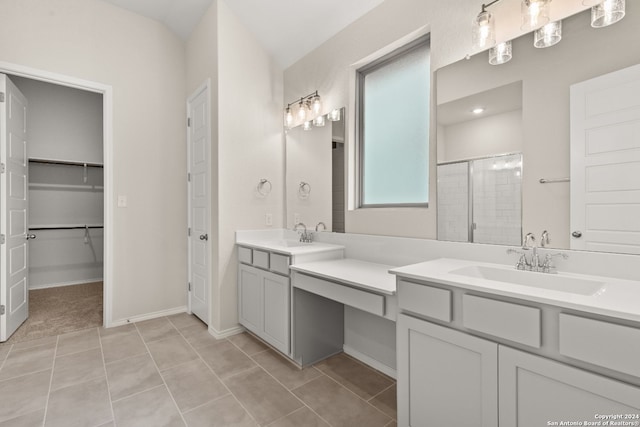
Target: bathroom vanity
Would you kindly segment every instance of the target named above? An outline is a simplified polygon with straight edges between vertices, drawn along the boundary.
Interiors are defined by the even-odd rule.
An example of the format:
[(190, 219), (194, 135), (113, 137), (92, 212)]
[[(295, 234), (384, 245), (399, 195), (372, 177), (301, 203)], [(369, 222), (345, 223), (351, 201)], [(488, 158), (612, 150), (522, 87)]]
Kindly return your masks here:
[(508, 266), (450, 259), (440, 259), (391, 270), (398, 278), (398, 424), (404, 426), (449, 425), (452, 421), (461, 426), (505, 426), (532, 427), (574, 421), (590, 426), (606, 420), (605, 415), (620, 415), (622, 420), (637, 422), (640, 415), (640, 312), (637, 307), (640, 291), (637, 282), (572, 274), (550, 274), (520, 271)]

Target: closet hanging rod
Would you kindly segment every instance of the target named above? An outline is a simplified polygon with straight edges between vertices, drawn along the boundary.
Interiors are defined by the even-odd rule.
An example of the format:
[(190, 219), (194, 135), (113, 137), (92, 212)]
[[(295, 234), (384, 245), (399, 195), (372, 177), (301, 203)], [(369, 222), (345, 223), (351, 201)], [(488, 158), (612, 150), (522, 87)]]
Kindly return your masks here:
[(104, 166), (103, 164), (95, 163), (73, 161), (53, 160), (33, 158), (29, 158), (29, 163), (49, 164), (84, 167), (84, 166), (89, 167), (103, 168)]
[(56, 230), (79, 229), (103, 229), (104, 227), (105, 226), (91, 225), (80, 225), (78, 226), (50, 226), (52, 227), (45, 226), (41, 226), (37, 227), (29, 228), (30, 231), (45, 230)]

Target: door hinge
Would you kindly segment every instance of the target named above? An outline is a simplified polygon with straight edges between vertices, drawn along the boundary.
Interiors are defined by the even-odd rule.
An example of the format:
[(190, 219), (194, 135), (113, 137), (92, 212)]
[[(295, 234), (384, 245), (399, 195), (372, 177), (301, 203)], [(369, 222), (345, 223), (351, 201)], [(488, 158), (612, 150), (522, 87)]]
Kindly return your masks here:
[(5, 313), (5, 305), (0, 305), (0, 315), (4, 315)]
[(191, 182), (191, 173), (188, 173), (188, 182)]
[(190, 127), (191, 127), (191, 121), (190, 116), (187, 120), (187, 126)]
[(5, 240), (5, 236), (4, 234), (0, 234), (0, 244), (5, 244), (6, 238)]
[(4, 92), (0, 92), (0, 102), (5, 102), (5, 94)]
[(189, 226), (188, 231), (188, 236), (191, 236), (191, 229)]
[(188, 290), (190, 293), (191, 289), (191, 284), (189, 281), (188, 286)]
[(5, 170), (6, 168), (4, 163), (0, 163), (0, 173), (5, 173)]

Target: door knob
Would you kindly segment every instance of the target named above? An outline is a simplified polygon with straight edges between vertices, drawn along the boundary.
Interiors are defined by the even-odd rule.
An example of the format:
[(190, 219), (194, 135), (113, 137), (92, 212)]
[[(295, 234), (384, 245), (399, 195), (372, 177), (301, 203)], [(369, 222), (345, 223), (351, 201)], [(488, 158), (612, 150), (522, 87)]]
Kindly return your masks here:
[(27, 234), (26, 236), (26, 240), (36, 239), (37, 236), (34, 234)]
[(574, 238), (578, 238), (582, 237), (582, 232), (580, 231), (575, 231), (571, 233)]
[(199, 236), (200, 240), (205, 241), (209, 240), (208, 239), (208, 234), (204, 234)]

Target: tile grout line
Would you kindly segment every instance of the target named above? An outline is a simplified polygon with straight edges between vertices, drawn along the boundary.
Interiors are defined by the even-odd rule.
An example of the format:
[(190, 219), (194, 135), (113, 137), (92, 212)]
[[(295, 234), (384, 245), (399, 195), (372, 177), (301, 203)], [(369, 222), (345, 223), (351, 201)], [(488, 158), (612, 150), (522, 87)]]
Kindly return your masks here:
[(373, 405), (367, 400), (366, 400), (335, 379), (330, 376), (326, 374), (324, 375), (337, 384), (342, 387), (369, 406), (373, 408), (377, 411), (393, 420), (393, 418), (387, 414), (380, 410), (380, 409)]
[[(182, 331), (167, 317), (169, 321), (174, 327), (178, 332), (181, 337), (185, 340), (191, 349), (195, 352), (199, 359), (209, 370), (215, 377), (225, 388), (252, 420), (259, 426), (259, 424), (252, 414), (248, 410), (237, 397), (224, 382), (220, 376), (210, 367), (202, 357), (195, 347), (190, 343), (182, 333)], [(226, 338), (221, 339), (219, 340), (211, 335), (208, 331), (208, 327), (206, 324), (207, 329), (206, 330), (208, 334), (217, 341), (229, 341), (233, 346), (233, 343)], [(203, 406), (217, 400), (217, 398), (202, 405)]]
[(5, 364), (7, 360), (13, 349), (14, 345), (15, 344), (9, 344), (9, 349), (7, 352), (7, 353), (4, 358), (0, 364), (0, 371), (1, 371)]
[(106, 364), (103, 347), (102, 342), (102, 337), (100, 334), (100, 330), (98, 327), (97, 333), (98, 331), (98, 336), (100, 352), (103, 365), (103, 369), (105, 376), (105, 380), (107, 385), (107, 389), (112, 418), (113, 425), (116, 426), (115, 412), (113, 406), (113, 401), (111, 395), (111, 389), (106, 368)]
[(45, 405), (43, 418), (42, 423), (43, 427), (46, 425), (46, 421), (48, 413), (48, 409), (50, 398), (53, 380), (54, 375), (56, 358), (58, 348), (59, 338), (59, 334), (56, 338), (56, 343), (54, 348), (53, 361), (51, 369), (51, 372), (49, 386), (47, 394), (47, 397)]
[[(268, 375), (271, 377), (279, 384), (290, 394), (295, 398), (302, 403), (303, 407), (307, 408), (313, 413), (330, 426), (333, 427), (331, 423), (330, 423), (316, 412), (315, 410), (308, 405), (291, 390), (268, 371), (251, 356), (237, 345), (227, 338), (227, 340), (253, 361), (261, 369)], [(290, 415), (298, 410), (303, 408), (297, 408), (296, 410), (288, 414), (273, 421), (268, 424), (272, 424)], [(320, 377), (318, 376), (310, 380), (305, 383), (306, 384)], [(316, 369), (321, 375), (325, 375), (320, 370)], [(255, 355), (263, 353), (263, 351), (255, 353)], [(254, 335), (247, 334), (252, 337)], [(269, 348), (266, 350), (270, 350), (270, 346)], [(257, 340), (261, 342), (263, 341)], [(302, 386), (297, 387), (298, 388)]]
[(396, 385), (395, 381), (394, 383), (393, 383), (376, 394), (371, 397), (372, 398), (367, 399), (368, 402), (374, 399), (390, 389)]
[[(160, 376), (164, 386), (172, 401), (180, 417), (184, 424), (184, 427), (188, 425), (181, 410), (180, 409), (164, 378), (153, 356), (148, 347), (148, 346), (134, 321), (133, 325), (145, 347), (157, 371)], [(168, 318), (163, 317), (168, 320), (171, 325), (176, 329), (174, 325), (170, 322)]]

